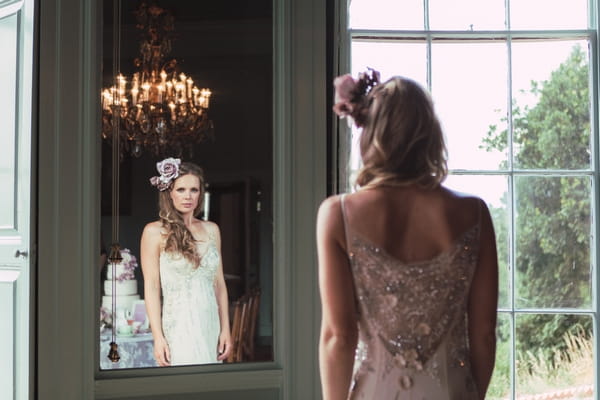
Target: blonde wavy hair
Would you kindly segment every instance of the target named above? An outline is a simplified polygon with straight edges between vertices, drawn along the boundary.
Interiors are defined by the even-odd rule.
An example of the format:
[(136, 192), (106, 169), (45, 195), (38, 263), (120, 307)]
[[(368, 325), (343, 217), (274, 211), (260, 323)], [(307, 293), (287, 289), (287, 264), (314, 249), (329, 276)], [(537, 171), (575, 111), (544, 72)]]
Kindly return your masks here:
[(366, 97), (364, 105), (366, 110), (362, 133), (360, 139), (360, 148), (363, 165), (356, 178), (356, 185), (360, 187), (389, 186), (404, 186), (413, 184), (430, 189), (439, 186), (447, 176), (447, 152), (441, 127), (435, 112), (431, 97), (421, 86), (412, 80), (402, 77), (394, 77), (374, 87)]
[(163, 227), (166, 237), (164, 250), (167, 252), (180, 253), (196, 267), (200, 265), (200, 257), (196, 248), (196, 242), (192, 234), (185, 225), (181, 213), (174, 206), (170, 194), (174, 187), (175, 181), (182, 176), (189, 174), (195, 176), (199, 179), (200, 193), (198, 204), (193, 213), (195, 217), (200, 213), (204, 199), (204, 174), (202, 168), (193, 163), (183, 162), (179, 167), (179, 177), (171, 182), (168, 189), (163, 191), (159, 192), (159, 217)]

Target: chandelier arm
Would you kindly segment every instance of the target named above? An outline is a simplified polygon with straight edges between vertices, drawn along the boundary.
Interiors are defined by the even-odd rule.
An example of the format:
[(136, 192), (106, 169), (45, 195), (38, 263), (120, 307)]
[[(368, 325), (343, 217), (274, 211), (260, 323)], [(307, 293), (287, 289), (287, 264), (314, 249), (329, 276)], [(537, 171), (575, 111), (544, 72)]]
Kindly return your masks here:
[[(208, 130), (209, 124), (198, 123), (198, 119), (206, 121), (211, 91), (205, 88), (199, 89), (194, 83), (193, 79), (182, 72), (178, 74), (176, 58), (165, 61), (172, 48), (173, 18), (169, 12), (154, 4), (149, 5), (142, 3), (136, 13), (138, 26), (144, 33), (139, 47), (140, 55), (133, 61), (137, 69), (129, 83), (120, 72), (120, 31), (115, 31), (113, 39), (114, 43), (113, 71), (118, 74), (112, 87), (103, 91), (103, 132), (103, 137), (107, 137), (111, 131), (113, 138), (117, 136), (120, 146), (119, 155), (121, 160), (127, 152), (135, 157), (141, 156), (143, 148), (149, 150), (156, 156), (180, 156), (185, 149), (191, 154), (195, 145), (205, 139), (213, 137), (212, 128)], [(121, 16), (115, 13), (115, 20)]]

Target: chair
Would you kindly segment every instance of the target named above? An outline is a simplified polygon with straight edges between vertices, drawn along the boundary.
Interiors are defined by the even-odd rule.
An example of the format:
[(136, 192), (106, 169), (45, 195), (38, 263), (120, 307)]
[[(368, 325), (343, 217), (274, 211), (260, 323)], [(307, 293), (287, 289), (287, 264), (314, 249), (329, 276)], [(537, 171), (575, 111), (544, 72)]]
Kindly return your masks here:
[(255, 357), (254, 349), (256, 329), (260, 300), (260, 288), (255, 288), (250, 292), (247, 312), (245, 314), (246, 319), (243, 325), (242, 345), (243, 360), (253, 361)]
[(247, 310), (248, 300), (248, 296), (243, 296), (233, 303), (232, 331), (231, 335), (232, 349), (227, 359), (227, 363), (240, 362), (242, 358), (242, 323)]
[(232, 350), (227, 360), (228, 363), (245, 361), (250, 361), (254, 359), (254, 342), (258, 312), (260, 300), (260, 289), (256, 288), (239, 298), (233, 305), (232, 330)]

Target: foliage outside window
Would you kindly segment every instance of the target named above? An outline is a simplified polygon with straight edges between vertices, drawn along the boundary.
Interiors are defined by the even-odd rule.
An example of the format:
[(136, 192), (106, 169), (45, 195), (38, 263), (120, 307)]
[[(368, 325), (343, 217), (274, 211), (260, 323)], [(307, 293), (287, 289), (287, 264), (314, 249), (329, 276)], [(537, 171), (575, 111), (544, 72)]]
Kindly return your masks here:
[[(496, 229), (500, 267), (500, 292), (497, 329), (498, 345), (495, 371), (487, 399), (532, 399), (544, 393), (546, 399), (594, 399), (595, 340), (593, 329), (596, 307), (594, 273), (597, 227), (592, 216), (596, 213), (597, 170), (593, 148), (597, 148), (592, 90), (597, 83), (590, 71), (596, 52), (597, 31), (587, 22), (595, 20), (587, 1), (476, 0), (407, 0), (401, 3), (390, 0), (352, 0), (348, 6), (347, 21), (341, 20), (347, 31), (350, 71), (354, 75), (368, 67), (381, 70), (383, 81), (393, 75), (404, 75), (421, 83), (431, 91), (447, 138), (451, 174), (446, 183), (451, 188), (480, 195), (488, 202)], [(355, 144), (358, 132), (354, 129), (349, 167), (351, 177), (359, 167), (359, 159)]]

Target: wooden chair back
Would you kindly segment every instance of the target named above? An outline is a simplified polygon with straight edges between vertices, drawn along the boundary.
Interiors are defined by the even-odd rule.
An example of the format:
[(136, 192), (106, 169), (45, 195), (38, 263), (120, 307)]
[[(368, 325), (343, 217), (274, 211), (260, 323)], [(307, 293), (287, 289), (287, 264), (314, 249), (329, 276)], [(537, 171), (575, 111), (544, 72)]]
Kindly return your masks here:
[(254, 349), (256, 330), (258, 314), (260, 302), (260, 288), (255, 288), (250, 292), (249, 297), (248, 310), (246, 314), (246, 320), (244, 325), (245, 331), (242, 338), (243, 358), (250, 361), (254, 360), (255, 356)]
[(256, 288), (239, 298), (233, 305), (232, 330), (232, 351), (227, 359), (228, 363), (254, 360), (254, 346), (258, 313), (260, 301), (260, 289)]
[(239, 362), (241, 361), (242, 353), (242, 345), (241, 341), (242, 337), (242, 322), (246, 313), (248, 296), (242, 296), (241, 298), (234, 302), (233, 306), (232, 329), (231, 334), (232, 346), (232, 350), (227, 359), (227, 363)]

